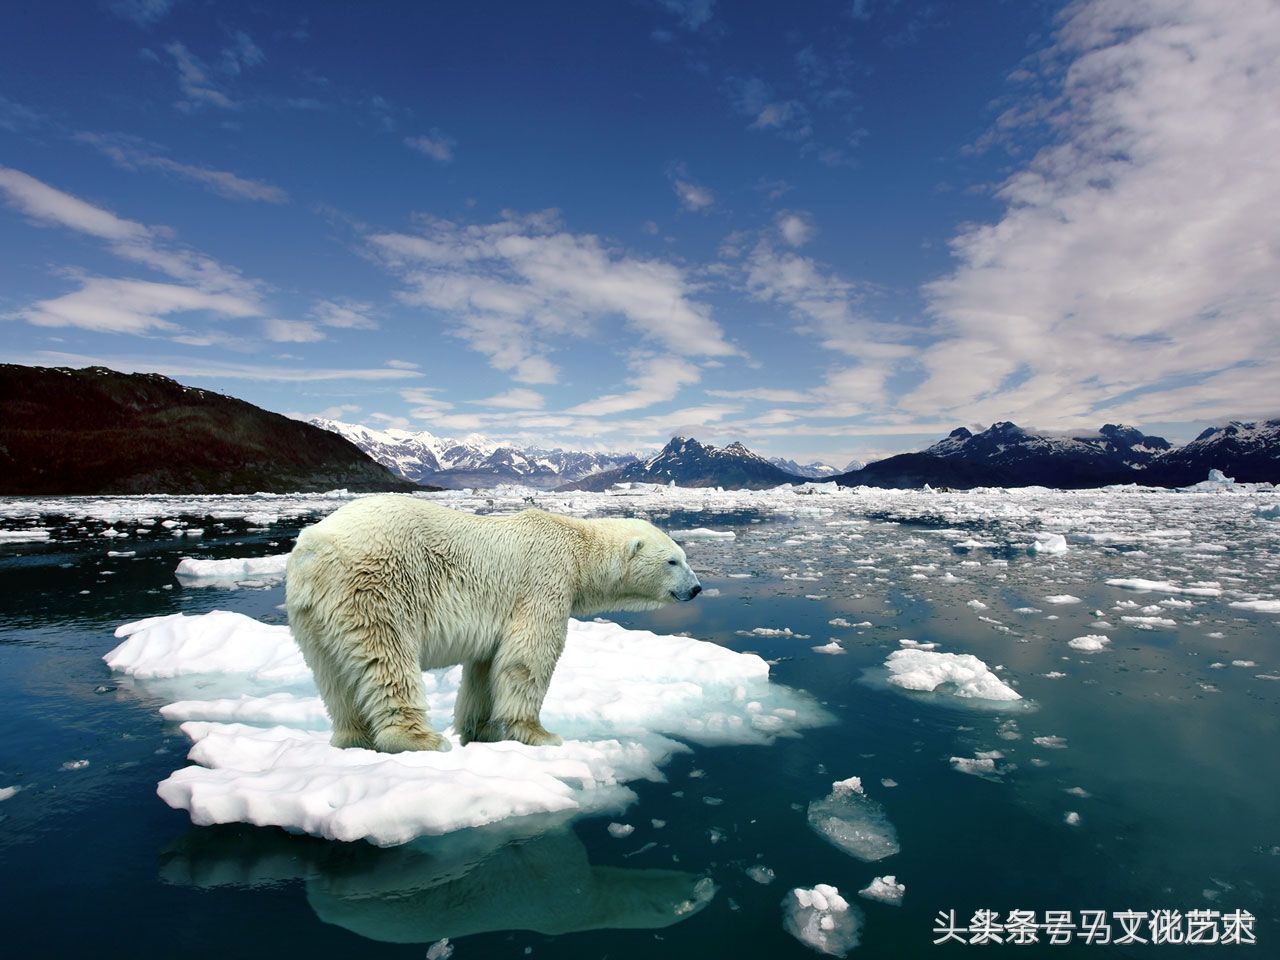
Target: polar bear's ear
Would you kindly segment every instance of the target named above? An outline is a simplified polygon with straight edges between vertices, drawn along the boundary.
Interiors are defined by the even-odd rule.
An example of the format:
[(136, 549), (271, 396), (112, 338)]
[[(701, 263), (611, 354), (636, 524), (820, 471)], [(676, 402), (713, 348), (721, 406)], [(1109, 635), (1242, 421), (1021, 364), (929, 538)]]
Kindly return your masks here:
[(638, 536), (630, 539), (627, 549), (627, 557), (633, 557), (639, 553), (643, 545), (643, 538)]

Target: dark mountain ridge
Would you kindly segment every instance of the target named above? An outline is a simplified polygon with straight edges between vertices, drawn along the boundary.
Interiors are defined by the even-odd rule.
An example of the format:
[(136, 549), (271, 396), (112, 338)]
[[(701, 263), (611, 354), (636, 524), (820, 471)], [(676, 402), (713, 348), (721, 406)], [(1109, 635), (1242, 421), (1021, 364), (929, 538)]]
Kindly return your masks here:
[(126, 374), (100, 367), (77, 369), (0, 364), (0, 493), (10, 495), (303, 492), (335, 489), (405, 491), (422, 488), (395, 476), (340, 436), (224, 395), (185, 386), (158, 374)]

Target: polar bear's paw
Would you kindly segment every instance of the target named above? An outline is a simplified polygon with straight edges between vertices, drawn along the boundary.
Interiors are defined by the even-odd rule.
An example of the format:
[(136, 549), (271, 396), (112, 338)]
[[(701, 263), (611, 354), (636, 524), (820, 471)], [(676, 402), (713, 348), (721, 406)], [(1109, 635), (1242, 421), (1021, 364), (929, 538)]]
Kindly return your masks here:
[(451, 750), (452, 746), (451, 742), (432, 730), (407, 730), (396, 728), (386, 728), (374, 736), (374, 747), (377, 751), (385, 753), (395, 753), (413, 751), (436, 751), (445, 752)]
[(537, 721), (506, 721), (490, 720), (483, 725), (473, 739), (478, 742), (489, 742), (514, 741), (533, 746), (559, 746), (563, 744), (563, 740), (560, 736), (548, 731)]

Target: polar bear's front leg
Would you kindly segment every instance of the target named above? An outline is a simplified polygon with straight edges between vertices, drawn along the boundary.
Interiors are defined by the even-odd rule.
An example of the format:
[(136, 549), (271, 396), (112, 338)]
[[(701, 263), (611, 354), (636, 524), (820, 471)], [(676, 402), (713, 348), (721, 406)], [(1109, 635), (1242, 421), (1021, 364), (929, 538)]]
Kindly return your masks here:
[(565, 641), (565, 624), (543, 624), (521, 624), (504, 639), (492, 664), (491, 685), (493, 700), (492, 716), (475, 739), (485, 741), (515, 740), (532, 746), (563, 744), (561, 737), (546, 730), (540, 722), (540, 713), (552, 675)]
[(492, 717), (493, 697), (491, 684), (492, 662), (487, 660), (464, 663), (461, 683), (455, 703), (454, 728), (463, 745), (482, 739), (481, 734)]

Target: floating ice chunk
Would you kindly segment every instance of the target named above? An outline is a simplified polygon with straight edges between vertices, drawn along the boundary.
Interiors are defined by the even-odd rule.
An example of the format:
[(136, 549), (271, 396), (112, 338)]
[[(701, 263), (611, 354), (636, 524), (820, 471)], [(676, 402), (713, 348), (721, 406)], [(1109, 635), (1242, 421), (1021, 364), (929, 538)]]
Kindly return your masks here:
[(772, 882), (775, 878), (775, 874), (773, 870), (764, 865), (756, 864), (746, 869), (745, 874), (758, 884), (766, 885)]
[(454, 952), (454, 947), (450, 943), (449, 938), (442, 938), (431, 945), (426, 952), (426, 960), (449, 960), (452, 956)]
[(0, 530), (0, 544), (7, 544), (37, 542), (44, 542), (49, 539), (51, 531), (47, 529), (37, 528), (14, 530)]
[(978, 757), (970, 758), (951, 756), (949, 761), (953, 769), (959, 772), (971, 775), (983, 777), (987, 779), (997, 779), (997, 774), (994, 757)]
[(838, 655), (846, 653), (845, 649), (835, 640), (831, 640), (829, 643), (819, 646), (815, 646), (811, 648), (814, 652), (831, 655)]
[(1280, 599), (1254, 599), (1256, 600), (1238, 601), (1234, 601), (1230, 603), (1231, 607), (1239, 609), (1249, 610), (1262, 613), (1280, 613)]
[(236, 558), (217, 560), (184, 557), (177, 566), (174, 574), (187, 585), (234, 586), (237, 581), (251, 578), (258, 580), (278, 580), (283, 579), (289, 554), (254, 558)]
[(939, 644), (932, 642), (921, 642), (906, 638), (900, 638), (898, 642), (902, 648), (916, 649), (928, 651), (935, 650)]
[(1231, 665), (1235, 667), (1248, 668), (1256, 667), (1257, 663), (1252, 660), (1232, 660)]
[(1089, 799), (1093, 795), (1083, 788), (1078, 786), (1069, 788), (1065, 788), (1064, 792), (1082, 799)]
[(0, 788), (0, 801), (8, 800), (18, 793), (21, 788), (17, 786), (9, 786)]
[(736, 539), (736, 531), (718, 531), (703, 527), (686, 530), (676, 530), (668, 531), (668, 535), (673, 539), (682, 542), (717, 540), (730, 541)]
[(1074, 638), (1068, 641), (1068, 646), (1076, 650), (1084, 652), (1100, 652), (1109, 648), (1111, 642), (1109, 638), (1101, 635), (1087, 635)]
[[(624, 783), (638, 779), (661, 779), (660, 766), (686, 747), (669, 736), (703, 744), (762, 744), (830, 719), (806, 697), (768, 682), (768, 665), (758, 657), (689, 638), (627, 630), (609, 622), (573, 622), (544, 705), (543, 721), (566, 737), (564, 746), (534, 748), (515, 743), (473, 744), (444, 753), (387, 754), (331, 747), (323, 707), (287, 628), (260, 624), (240, 614), (216, 612), (199, 616), (172, 615), (125, 625), (118, 632), (125, 640), (104, 658), (113, 668), (139, 678), (195, 691), (231, 686), (239, 695), (218, 700), (181, 700), (163, 709), (193, 742), (190, 759), (199, 765), (180, 769), (159, 785), (158, 794), (172, 806), (188, 810), (196, 824), (239, 822), (278, 826), (341, 840), (367, 839), (381, 846), (532, 814), (595, 814), (618, 811), (634, 796)], [(461, 667), (424, 673), (433, 726), (446, 727), (461, 679)]]
[(737, 635), (746, 636), (769, 637), (785, 637), (803, 640), (810, 639), (810, 635), (801, 634), (793, 632), (790, 627), (777, 628), (758, 627), (748, 630), (740, 630), (736, 631)]
[(868, 886), (858, 892), (861, 897), (897, 906), (901, 905), (905, 891), (905, 884), (898, 883), (894, 875), (888, 875), (874, 878)]
[(783, 900), (784, 928), (803, 943), (823, 954), (842, 957), (859, 944), (863, 919), (860, 911), (845, 900), (834, 886), (819, 884), (812, 889), (795, 888)]
[(859, 778), (853, 778), (833, 783), (832, 792), (826, 798), (810, 802), (807, 813), (808, 822), (813, 829), (838, 848), (863, 861), (874, 862), (896, 854), (900, 849), (896, 830), (887, 817), (879, 803), (866, 796)]
[(1061, 736), (1051, 735), (1049, 736), (1033, 737), (1033, 743), (1044, 748), (1055, 749), (1065, 749), (1067, 746), (1067, 740)]
[(1035, 533), (1035, 539), (1030, 548), (1032, 552), (1053, 555), (1067, 554), (1068, 546), (1065, 537), (1059, 534), (1047, 533)]
[(1081, 818), (1078, 812), (1070, 811), (1064, 815), (1064, 822), (1068, 825), (1077, 826), (1081, 823)]
[(1164, 628), (1172, 628), (1176, 627), (1176, 622), (1172, 619), (1156, 616), (1122, 616), (1121, 620), (1134, 626), (1140, 629), (1152, 629), (1157, 627)]
[(1259, 506), (1257, 509), (1257, 516), (1261, 519), (1276, 520), (1280, 520), (1280, 503), (1267, 506)]
[(1000, 701), (1014, 701), (1023, 699), (1020, 694), (997, 677), (983, 661), (973, 655), (945, 653), (915, 649), (901, 649), (889, 655), (885, 665), (890, 672), (889, 683), (904, 689), (922, 691), (934, 691), (940, 688), (956, 697)]
[(64, 762), (60, 769), (64, 771), (74, 771), (86, 768), (90, 765), (89, 759), (79, 759), (77, 760)]
[(1117, 578), (1105, 580), (1107, 585), (1142, 592), (1158, 592), (1208, 597), (1220, 596), (1222, 592), (1217, 586), (1209, 585), (1194, 585), (1186, 587), (1180, 587), (1168, 581), (1161, 581), (1138, 578)]
[(624, 838), (632, 834), (636, 828), (632, 825), (615, 822), (611, 822), (607, 827), (607, 831), (612, 838), (619, 839)]
[(1044, 598), (1047, 603), (1062, 605), (1080, 603), (1081, 599), (1070, 594), (1049, 595)]
[(852, 627), (852, 623), (842, 616), (828, 620), (828, 624), (835, 627), (846, 628)]
[(988, 605), (981, 601), (976, 599), (972, 599), (967, 602), (967, 605), (975, 610), (983, 610), (988, 609)]

